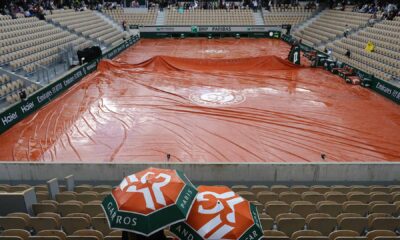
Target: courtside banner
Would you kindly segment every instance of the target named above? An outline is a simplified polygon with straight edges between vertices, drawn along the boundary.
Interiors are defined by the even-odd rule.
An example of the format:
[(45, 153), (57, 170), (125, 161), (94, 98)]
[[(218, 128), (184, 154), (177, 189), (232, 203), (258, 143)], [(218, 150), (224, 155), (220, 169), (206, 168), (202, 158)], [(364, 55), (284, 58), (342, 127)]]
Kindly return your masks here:
[[(0, 134), (4, 132), (17, 123), (46, 104), (50, 102), (60, 94), (72, 86), (84, 77), (97, 69), (97, 66), (101, 59), (99, 58), (76, 69), (67, 75), (44, 87), (29, 97), (25, 100), (15, 104), (0, 114)], [(103, 54), (103, 58), (111, 59), (135, 43), (139, 40), (139, 36), (134, 36)]]
[(398, 104), (400, 104), (400, 88), (393, 85), (385, 81), (381, 80), (375, 78), (372, 83), (371, 88), (378, 93), (390, 99)]
[(275, 26), (262, 26), (264, 25), (257, 26), (251, 25), (253, 26), (232, 26), (228, 25), (226, 26), (220, 25), (222, 26), (140, 26), (139, 29), (141, 33), (150, 32), (185, 32), (212, 33), (235, 32), (268, 32), (272, 31), (281, 32), (281, 27)]

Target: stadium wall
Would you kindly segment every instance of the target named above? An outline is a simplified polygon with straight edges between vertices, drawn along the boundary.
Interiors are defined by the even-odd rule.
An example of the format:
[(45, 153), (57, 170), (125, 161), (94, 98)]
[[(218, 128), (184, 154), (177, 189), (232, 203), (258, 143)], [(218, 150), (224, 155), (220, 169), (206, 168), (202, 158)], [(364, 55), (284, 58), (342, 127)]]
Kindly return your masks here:
[(385, 183), (390, 184), (400, 180), (400, 164), (384, 162), (368, 163), (256, 163), (146, 163), (138, 163), (132, 164), (120, 163), (29, 163), (6, 162), (0, 165), (0, 182), (31, 182), (46, 181), (52, 178), (57, 178), (62, 181), (65, 176), (72, 174), (77, 182), (117, 183), (125, 176), (137, 171), (150, 167), (179, 169), (185, 172), (192, 181), (198, 184), (246, 184), (289, 183), (313, 183), (317, 184), (328, 183), (340, 183), (344, 184), (357, 183)]
[[(20, 121), (39, 109), (43, 106), (51, 101), (63, 92), (71, 87), (87, 75), (97, 69), (97, 65), (100, 61), (100, 58), (99, 58), (91, 62), (83, 65), (67, 73), (49, 85), (41, 89), (23, 101), (16, 103), (8, 109), (0, 114), (0, 134), (6, 131)], [(104, 53), (102, 58), (111, 59), (118, 55), (120, 53), (134, 44), (139, 40), (139, 36), (132, 36), (132, 37), (115, 47)]]
[(140, 32), (142, 38), (163, 38), (198, 37), (242, 37), (265, 38), (272, 38), (281, 39), (281, 28), (276, 26), (232, 26), (226, 26), (139, 26), (130, 26), (130, 28), (138, 28)]

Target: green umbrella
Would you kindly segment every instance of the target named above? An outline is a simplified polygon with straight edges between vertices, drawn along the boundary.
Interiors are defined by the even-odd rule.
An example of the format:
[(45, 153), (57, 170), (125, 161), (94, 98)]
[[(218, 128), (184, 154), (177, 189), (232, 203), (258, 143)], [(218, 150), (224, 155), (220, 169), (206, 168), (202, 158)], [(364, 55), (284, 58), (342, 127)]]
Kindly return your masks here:
[(194, 202), (197, 191), (193, 185), (182, 172), (176, 170), (164, 169), (150, 168), (124, 178), (118, 187), (113, 190), (111, 195), (107, 196), (102, 202), (102, 206), (107, 218), (109, 224), (111, 228), (137, 233), (142, 235), (149, 236), (175, 223), (185, 220)]

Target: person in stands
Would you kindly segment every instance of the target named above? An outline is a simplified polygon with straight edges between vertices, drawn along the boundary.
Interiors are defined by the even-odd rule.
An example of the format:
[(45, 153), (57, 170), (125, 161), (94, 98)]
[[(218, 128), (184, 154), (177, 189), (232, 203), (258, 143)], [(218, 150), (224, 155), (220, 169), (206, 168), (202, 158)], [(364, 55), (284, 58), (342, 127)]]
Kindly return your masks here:
[(142, 235), (137, 234), (129, 232), (123, 231), (122, 236), (122, 240), (167, 240), (166, 236), (164, 234), (163, 230), (161, 230), (152, 235), (148, 237), (146, 237)]
[(348, 49), (347, 48), (345, 55), (346, 57), (350, 58), (351, 54), (350, 50)]
[(126, 22), (124, 19), (122, 22), (122, 27), (124, 31), (127, 31), (127, 27)]
[(343, 35), (346, 39), (349, 34), (351, 30), (351, 29), (346, 23), (345, 27), (346, 27), (344, 32)]

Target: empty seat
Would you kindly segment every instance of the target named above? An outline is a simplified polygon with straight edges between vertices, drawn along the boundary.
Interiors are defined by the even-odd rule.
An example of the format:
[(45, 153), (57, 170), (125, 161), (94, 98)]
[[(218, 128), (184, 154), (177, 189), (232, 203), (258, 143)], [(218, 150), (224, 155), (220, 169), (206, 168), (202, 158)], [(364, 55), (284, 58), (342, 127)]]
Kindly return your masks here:
[(310, 187), (310, 191), (317, 192), (321, 194), (325, 194), (326, 192), (330, 191), (330, 187), (322, 185), (315, 185)]
[(304, 229), (305, 223), (305, 219), (299, 215), (294, 213), (281, 213), (283, 214), (279, 214), (276, 218), (276, 221), (278, 230), (284, 232), (287, 236), (291, 236), (296, 231)]
[(77, 194), (73, 192), (64, 192), (56, 194), (56, 201), (60, 203), (62, 203), (72, 200), (76, 200), (76, 196)]
[(344, 213), (337, 216), (338, 229), (341, 230), (349, 230), (357, 232), (359, 234), (363, 233), (368, 226), (368, 220), (367, 218), (355, 213)]
[(92, 190), (93, 191), (99, 193), (107, 192), (111, 192), (112, 190), (112, 186), (108, 185), (97, 185), (99, 186), (94, 186)]
[(82, 208), (82, 212), (87, 214), (93, 217), (97, 216), (99, 214), (103, 213), (103, 210), (100, 204), (95, 204), (87, 203), (89, 204), (84, 204)]
[(339, 237), (358, 237), (359, 235), (359, 233), (355, 231), (349, 230), (336, 230), (338, 231), (334, 231), (329, 234), (329, 240), (335, 240)]
[(103, 234), (99, 231), (95, 230), (91, 230), (83, 229), (84, 230), (79, 230), (73, 233), (72, 236), (86, 236), (84, 237), (88, 236), (95, 237), (99, 240), (103, 240)]
[(66, 233), (69, 235), (70, 235), (79, 230), (86, 229), (88, 229), (89, 228), (91, 224), (89, 219), (81, 216), (75, 216), (73, 217), (62, 217), (61, 220), (61, 224), (64, 231)]
[(307, 226), (309, 230), (315, 230), (321, 233), (323, 234), (321, 235), (327, 236), (336, 228), (337, 222), (335, 217), (331, 217), (330, 215), (321, 213), (315, 213), (307, 216), (306, 221)]
[(307, 201), (296, 201), (291, 203), (291, 211), (292, 213), (296, 213), (300, 215), (305, 218), (310, 214), (315, 213), (317, 210), (315, 204), (312, 203)]
[(60, 230), (43, 230), (39, 232), (35, 235), (40, 236), (56, 236), (62, 240), (66, 240), (67, 236), (66, 236), (65, 232), (64, 232)]
[(257, 195), (260, 192), (265, 191), (269, 191), (269, 187), (265, 185), (253, 185), (252, 187), (251, 185), (250, 191)]
[(263, 233), (264, 238), (263, 239), (267, 240), (271, 239), (272, 240), (289, 240), (289, 237), (283, 232), (275, 230), (264, 230)]
[(372, 214), (368, 216), (368, 226), (370, 230), (384, 230), (395, 231), (398, 227), (400, 223), (400, 219), (389, 216), (390, 217), (385, 217), (377, 215)]
[(341, 185), (334, 185), (332, 186), (331, 187), (331, 191), (336, 192), (340, 192), (344, 194), (346, 194), (351, 191), (351, 188), (347, 186)]
[[(104, 236), (108, 235), (112, 230), (110, 228), (108, 224), (108, 222), (106, 218), (104, 217), (93, 217), (92, 219), (92, 223), (93, 229), (100, 231)], [(261, 220), (261, 224), (263, 224), (262, 218)]]
[(243, 191), (249, 191), (249, 190), (248, 186), (244, 185), (235, 185), (231, 187), (232, 190), (236, 192)]
[(89, 191), (92, 191), (93, 187), (92, 185), (87, 184), (83, 184), (81, 185), (75, 186), (74, 191), (77, 193), (81, 193)]
[(318, 237), (323, 235), (319, 232), (314, 230), (299, 230), (301, 231), (297, 231), (292, 234), (291, 238), (292, 240), (309, 239), (313, 239), (308, 237)]
[(67, 201), (69, 202), (65, 202), (58, 205), (58, 209), (61, 215), (62, 216), (66, 216), (69, 214), (73, 213), (77, 213), (82, 212), (83, 207), (82, 203), (73, 201)]
[(394, 231), (382, 230), (374, 230), (376, 231), (371, 231), (367, 233), (366, 238), (367, 236), (367, 240), (379, 240), (378, 237), (392, 237), (388, 239), (395, 239), (395, 237), (397, 237), (396, 233), (392, 232)]
[(265, 212), (274, 219), (280, 214), (283, 213), (288, 213), (290, 210), (290, 206), (284, 202), (278, 201), (270, 201), (272, 202), (267, 202), (265, 205)]
[(80, 193), (76, 195), (76, 200), (79, 201), (83, 202), (84, 203), (88, 203), (92, 201), (98, 200), (98, 194), (95, 192), (82, 192), (84, 193)]
[(301, 194), (305, 192), (309, 191), (309, 187), (304, 185), (292, 185), (294, 186), (290, 186), (292, 187), (290, 188), (292, 192), (297, 192), (295, 193)]
[(12, 236), (18, 237), (23, 240), (28, 240), (30, 236), (30, 233), (28, 231), (20, 229), (8, 229), (1, 232), (0, 236), (5, 237), (14, 237)]
[(265, 203), (273, 201), (277, 201), (279, 199), (278, 194), (274, 193), (275, 192), (266, 191), (262, 191), (257, 194), (257, 200), (261, 203)]
[(369, 194), (367, 194), (363, 192), (353, 192), (353, 191), (346, 194), (347, 198), (347, 200), (352, 201), (356, 201), (364, 203), (368, 203), (369, 201)]
[(280, 193), (285, 192), (289, 192), (290, 190), (290, 188), (288, 186), (284, 185), (272, 185), (270, 188), (272, 192), (273, 192), (279, 195)]
[(300, 194), (299, 193), (291, 192), (283, 192), (279, 194), (279, 200), (288, 203), (286, 204), (291, 204), (293, 202), (297, 201), (301, 201), (302, 199)]
[(41, 213), (47, 212), (51, 212), (55, 213), (58, 212), (58, 209), (56, 205), (51, 203), (34, 203), (36, 204), (32, 204), (32, 208), (35, 215), (37, 215)]
[(347, 198), (345, 194), (340, 192), (326, 192), (324, 195), (326, 200), (328, 201), (332, 201), (338, 203), (342, 203), (348, 200), (347, 199)]
[(273, 226), (274, 221), (271, 217), (267, 216), (268, 217), (260, 217), (260, 220), (263, 230), (271, 230)]
[(34, 230), (37, 232), (44, 230), (56, 230), (60, 229), (60, 219), (59, 215), (58, 218), (49, 216), (50, 215), (41, 215), (43, 216), (34, 217), (31, 219), (31, 223)]
[(378, 202), (371, 202), (369, 205), (369, 212), (372, 213), (386, 213), (392, 215), (396, 212), (396, 206), (393, 204), (389, 204), (385, 202), (380, 202), (380, 201)]
[(27, 229), (28, 225), (28, 223), (24, 218), (20, 217), (4, 216), (6, 217), (0, 217), (0, 227), (6, 230), (11, 229)]
[(253, 192), (249, 191), (240, 191), (236, 192), (236, 193), (245, 199), (249, 201), (255, 201), (257, 200), (255, 194)]
[(302, 194), (302, 198), (304, 201), (308, 201), (313, 203), (317, 203), (321, 201), (324, 201), (325, 199), (324, 195), (320, 194), (322, 193), (307, 191), (309, 192), (303, 192)]
[(342, 205), (338, 203), (330, 201), (320, 201), (322, 202), (318, 202), (316, 206), (317, 206), (317, 211), (320, 213), (326, 213), (334, 217), (338, 216), (341, 213), (342, 209)]
[(357, 201), (347, 201), (343, 203), (342, 206), (343, 213), (354, 213), (364, 216), (367, 214), (368, 210), (368, 204)]
[(370, 202), (377, 201), (383, 201), (388, 202), (388, 203), (392, 201), (392, 196), (390, 194), (382, 192), (371, 192), (370, 195)]

